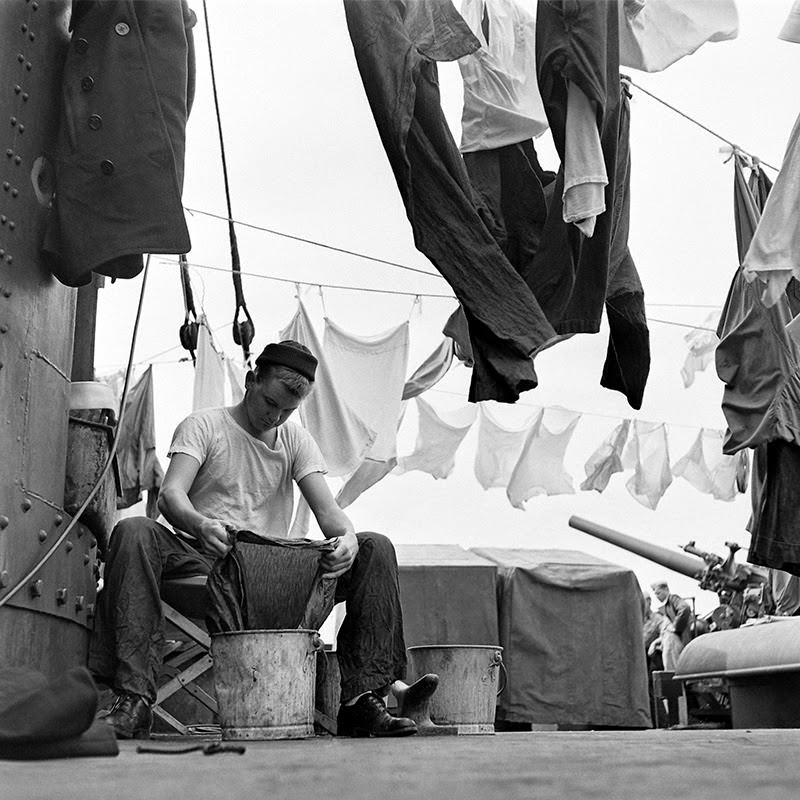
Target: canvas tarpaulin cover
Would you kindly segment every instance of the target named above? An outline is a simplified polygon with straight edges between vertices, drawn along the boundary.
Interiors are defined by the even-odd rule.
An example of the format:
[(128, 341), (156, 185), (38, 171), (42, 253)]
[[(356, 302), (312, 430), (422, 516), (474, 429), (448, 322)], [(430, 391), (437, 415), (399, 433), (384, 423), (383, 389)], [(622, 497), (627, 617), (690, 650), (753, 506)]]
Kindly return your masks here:
[(486, 548), (472, 548), (473, 552), (497, 564), (500, 640), (509, 683), (498, 699), (498, 719), (518, 723), (556, 724), (561, 727), (577, 726), (638, 728), (651, 726), (642, 626), (641, 590), (632, 571), (577, 551)]
[(399, 545), (395, 546), (398, 561), (405, 641), (408, 646), (441, 645), (445, 644), (498, 645), (496, 586), (496, 564), (456, 545), (439, 544)]

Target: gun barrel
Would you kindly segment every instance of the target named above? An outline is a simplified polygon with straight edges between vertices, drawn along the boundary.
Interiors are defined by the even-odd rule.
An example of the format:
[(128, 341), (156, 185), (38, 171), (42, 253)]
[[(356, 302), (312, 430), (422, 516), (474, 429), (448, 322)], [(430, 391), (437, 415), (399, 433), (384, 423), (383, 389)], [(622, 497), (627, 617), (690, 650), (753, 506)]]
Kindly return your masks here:
[(700, 559), (678, 552), (674, 552), (659, 546), (636, 538), (607, 527), (576, 516), (571, 516), (568, 523), (571, 527), (610, 543), (693, 579), (699, 580), (705, 569), (705, 562)]

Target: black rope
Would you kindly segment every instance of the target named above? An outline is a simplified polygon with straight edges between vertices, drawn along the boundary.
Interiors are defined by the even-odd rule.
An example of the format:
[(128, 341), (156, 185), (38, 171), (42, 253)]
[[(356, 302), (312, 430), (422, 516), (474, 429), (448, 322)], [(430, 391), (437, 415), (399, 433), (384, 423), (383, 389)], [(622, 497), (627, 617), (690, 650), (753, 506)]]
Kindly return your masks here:
[[(226, 155), (218, 96), (206, 0), (203, 0), (203, 9), (205, 22), (212, 86), (220, 144), (225, 193), (228, 213), (228, 226), (232, 261), (231, 265), (236, 305), (233, 323), (233, 341), (242, 347), (245, 362), (250, 366), (250, 346), (255, 334), (254, 324), (245, 302), (241, 279), (241, 271), (239, 251), (233, 219)], [(240, 311), (244, 313), (245, 319), (239, 320)]]

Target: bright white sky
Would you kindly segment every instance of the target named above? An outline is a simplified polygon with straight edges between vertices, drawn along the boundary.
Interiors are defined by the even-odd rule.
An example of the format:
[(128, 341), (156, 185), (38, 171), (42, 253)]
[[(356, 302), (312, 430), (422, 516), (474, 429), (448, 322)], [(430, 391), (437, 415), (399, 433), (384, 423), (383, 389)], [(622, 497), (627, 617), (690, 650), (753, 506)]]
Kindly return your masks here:
[[(413, 246), (411, 230), (361, 86), (340, 0), (296, 0), (292, 3), (208, 0), (234, 215), (237, 220), (433, 272), (433, 267)], [(607, 335), (577, 336), (536, 359), (540, 385), (514, 406), (493, 406), (493, 415), (512, 428), (530, 416), (536, 406), (560, 406), (584, 413), (566, 457), (577, 487), (587, 458), (622, 417), (667, 422), (672, 463), (685, 453), (700, 427), (725, 428), (719, 405), (722, 386), (711, 367), (687, 390), (680, 379), (688, 330), (654, 320), (701, 325), (710, 311), (721, 306), (737, 263), (732, 208), (732, 166), (718, 150), (723, 144), (634, 88), (632, 103), (632, 217), (630, 245), (644, 285), (651, 325), (652, 369), (642, 411), (632, 412), (621, 395), (599, 388)], [(687, 579), (566, 526), (572, 513), (673, 549), (692, 538), (702, 547), (723, 552), (726, 539), (747, 546), (748, 495), (728, 504), (698, 493), (681, 479), (672, 485), (654, 513), (638, 504), (624, 488), (630, 473), (614, 475), (607, 492), (532, 498), (523, 512), (510, 506), (502, 489), (483, 491), (472, 473), (477, 425), (462, 444), (452, 476), (440, 482), (421, 472), (387, 477), (347, 509), (358, 529), (380, 530), (397, 542), (580, 550), (633, 569), (643, 586), (665, 576), (675, 591), (695, 597), (699, 611), (714, 608), (717, 598)], [(711, 44), (659, 74), (630, 73), (633, 80), (770, 164), (779, 166), (798, 108), (795, 89), (800, 68), (800, 46), (776, 39), (792, 0), (739, 0), (740, 34), (736, 41)], [(239, 226), (238, 233), (243, 272), (289, 280), (425, 294), (451, 294), (446, 282)], [(154, 364), (158, 452), (163, 464), (173, 428), (191, 409), (193, 371), (177, 344), (183, 309), (177, 267), (153, 256), (135, 361)], [(375, 334), (411, 318), (409, 373), (434, 349), (455, 300), (426, 297), (415, 307), (411, 296), (328, 289), (303, 293), (320, 334), (324, 315), (355, 335)], [(184, 206), (225, 216), (226, 210), (201, 3), (196, 2), (197, 94), (188, 129)], [(141, 278), (107, 285), (100, 295), (96, 358), (98, 373), (110, 372), (126, 363)], [(245, 295), (256, 325), (255, 352), (275, 338), (296, 310), (293, 284), (245, 276)], [(230, 275), (205, 269), (191, 271), (196, 301), (206, 312), (220, 349), (239, 357), (229, 331), (235, 305)], [(227, 223), (197, 214), (188, 216), (193, 245), (189, 260), (196, 264), (230, 268)], [(425, 399), (440, 411), (465, 405), (469, 371), (459, 364)], [(457, 64), (439, 65), (444, 107), (457, 142), (460, 136), (461, 81)], [(399, 436), (400, 455), (413, 450), (417, 421), (412, 404)], [(547, 133), (536, 142), (542, 165), (557, 168), (554, 150)]]

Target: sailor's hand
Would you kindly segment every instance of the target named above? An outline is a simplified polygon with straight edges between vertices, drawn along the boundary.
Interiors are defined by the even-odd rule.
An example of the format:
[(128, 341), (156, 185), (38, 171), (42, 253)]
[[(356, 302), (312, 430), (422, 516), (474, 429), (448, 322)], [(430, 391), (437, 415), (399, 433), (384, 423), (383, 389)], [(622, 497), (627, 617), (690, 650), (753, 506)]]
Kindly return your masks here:
[(231, 541), (228, 526), (218, 520), (206, 519), (199, 527), (196, 532), (199, 542), (201, 550), (205, 553), (216, 558), (221, 558), (225, 556), (231, 548)]
[(323, 572), (322, 578), (337, 578), (351, 568), (359, 549), (355, 533), (351, 532), (343, 536), (332, 539), (334, 543), (334, 550), (325, 554), (321, 561)]

